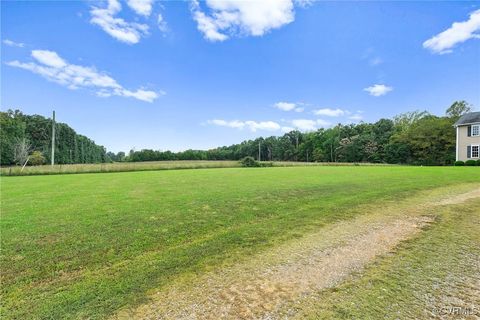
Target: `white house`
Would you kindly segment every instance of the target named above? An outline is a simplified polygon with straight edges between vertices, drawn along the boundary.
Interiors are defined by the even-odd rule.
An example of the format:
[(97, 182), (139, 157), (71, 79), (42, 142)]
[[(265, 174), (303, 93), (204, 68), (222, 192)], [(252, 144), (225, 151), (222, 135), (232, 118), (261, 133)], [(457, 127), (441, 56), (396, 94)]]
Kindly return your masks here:
[(472, 112), (461, 116), (459, 120), (455, 123), (456, 133), (456, 161), (479, 160), (480, 150), (480, 112)]

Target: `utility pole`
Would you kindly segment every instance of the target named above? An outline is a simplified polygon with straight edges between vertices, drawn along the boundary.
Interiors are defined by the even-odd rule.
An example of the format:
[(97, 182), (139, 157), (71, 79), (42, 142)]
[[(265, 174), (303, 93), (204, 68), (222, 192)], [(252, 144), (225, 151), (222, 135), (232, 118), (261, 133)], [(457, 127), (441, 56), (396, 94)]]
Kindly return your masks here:
[(54, 165), (55, 149), (55, 111), (53, 111), (52, 124), (52, 139), (51, 156), (51, 163), (52, 167)]
[(259, 140), (258, 155), (258, 161), (261, 161), (261, 143)]
[(296, 148), (295, 152), (296, 150), (295, 155), (296, 161), (298, 161), (298, 149), (299, 141), (298, 132), (296, 132)]

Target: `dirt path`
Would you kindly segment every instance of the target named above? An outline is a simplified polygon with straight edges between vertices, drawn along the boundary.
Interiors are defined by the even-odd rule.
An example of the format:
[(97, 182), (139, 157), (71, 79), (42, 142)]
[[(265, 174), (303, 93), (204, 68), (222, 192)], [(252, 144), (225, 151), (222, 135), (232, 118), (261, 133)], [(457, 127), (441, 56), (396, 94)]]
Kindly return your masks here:
[(192, 279), (186, 279), (152, 296), (152, 302), (133, 310), (123, 310), (114, 317), (118, 319), (134, 318), (139, 319), (269, 319), (278, 318), (278, 311), (312, 293), (325, 288), (334, 286), (356, 271), (360, 270), (378, 256), (392, 251), (399, 243), (416, 235), (424, 227), (435, 220), (431, 210), (436, 206), (460, 203), (472, 198), (480, 197), (480, 188), (473, 191), (454, 195), (437, 194), (403, 203), (375, 209), (376, 211), (348, 221), (339, 222), (323, 228), (317, 233), (293, 240), (281, 246), (233, 266), (211, 272)]
[(480, 187), (477, 189), (473, 190), (469, 192), (463, 193), (452, 197), (448, 197), (435, 204), (439, 205), (449, 205), (461, 203), (474, 198), (479, 198), (480, 196)]

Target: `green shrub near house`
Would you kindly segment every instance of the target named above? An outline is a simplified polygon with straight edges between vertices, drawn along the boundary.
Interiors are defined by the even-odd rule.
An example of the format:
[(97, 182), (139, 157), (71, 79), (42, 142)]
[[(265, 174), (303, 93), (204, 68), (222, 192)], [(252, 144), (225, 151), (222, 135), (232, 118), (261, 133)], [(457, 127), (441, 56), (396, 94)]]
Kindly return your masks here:
[(479, 166), (480, 166), (480, 159), (476, 161), (476, 165)]
[(475, 166), (477, 165), (477, 161), (475, 160), (467, 160), (466, 162), (465, 160), (465, 165), (468, 166)]
[(463, 161), (457, 161), (453, 164), (456, 166), (464, 166), (465, 164), (465, 162)]

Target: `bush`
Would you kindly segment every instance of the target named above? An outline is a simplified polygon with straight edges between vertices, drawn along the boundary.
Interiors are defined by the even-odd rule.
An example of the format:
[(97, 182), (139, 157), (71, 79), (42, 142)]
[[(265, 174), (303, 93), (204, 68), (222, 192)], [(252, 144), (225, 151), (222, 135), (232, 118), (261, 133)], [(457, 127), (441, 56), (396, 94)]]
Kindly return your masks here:
[(466, 166), (475, 166), (477, 165), (477, 161), (475, 160), (467, 160), (465, 163)]
[(260, 163), (253, 158), (253, 157), (248, 156), (244, 158), (240, 161), (240, 162), (243, 167), (260, 167)]
[(457, 161), (453, 164), (456, 166), (464, 166), (465, 164), (465, 162), (463, 161)]
[(41, 152), (39, 151), (35, 151), (30, 155), (29, 160), (29, 162), (30, 164), (35, 166), (37, 165), (41, 165), (45, 163), (45, 158)]
[(479, 166), (480, 166), (480, 159), (476, 161), (476, 165)]

